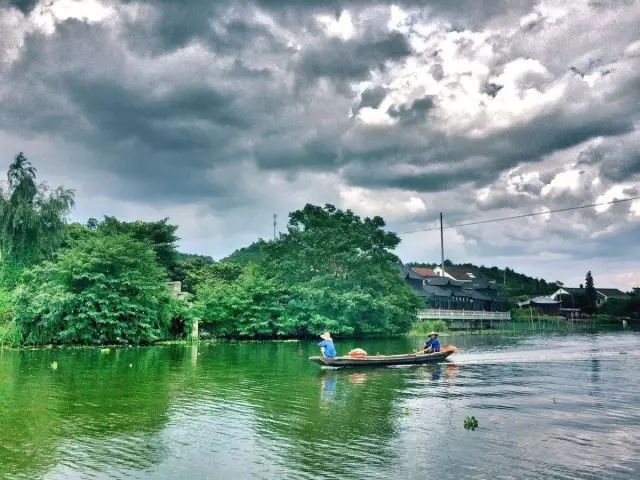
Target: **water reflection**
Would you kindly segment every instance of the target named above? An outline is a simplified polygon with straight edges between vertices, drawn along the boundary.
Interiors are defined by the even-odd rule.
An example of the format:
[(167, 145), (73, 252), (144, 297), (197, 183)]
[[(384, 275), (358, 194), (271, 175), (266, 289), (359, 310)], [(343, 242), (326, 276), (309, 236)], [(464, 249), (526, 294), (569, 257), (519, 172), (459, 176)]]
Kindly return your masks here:
[(337, 377), (335, 373), (331, 374), (326, 374), (321, 377), (321, 398), (322, 402), (333, 402), (335, 399), (336, 393)]
[[(543, 337), (473, 337), (446, 339), (463, 348), (448, 363), (400, 368), (322, 370), (305, 359), (316, 350), (315, 343), (232, 343), (112, 350), (104, 354), (97, 350), (0, 352), (0, 478), (115, 478), (317, 478), (320, 472), (330, 478), (421, 478), (437, 464), (439, 478), (499, 477), (528, 478), (629, 478), (640, 466), (634, 453), (640, 448), (640, 337), (632, 333), (602, 337), (555, 335)], [(358, 341), (367, 351), (391, 353), (411, 350), (414, 339)], [(463, 419), (470, 414), (477, 417), (481, 427), (473, 433), (463, 429)], [(593, 351), (593, 344), (609, 344), (616, 354)], [(539, 352), (539, 343), (549, 346), (549, 352)], [(339, 348), (349, 350), (349, 342), (342, 341)], [(60, 366), (54, 371), (49, 367), (54, 360)]]

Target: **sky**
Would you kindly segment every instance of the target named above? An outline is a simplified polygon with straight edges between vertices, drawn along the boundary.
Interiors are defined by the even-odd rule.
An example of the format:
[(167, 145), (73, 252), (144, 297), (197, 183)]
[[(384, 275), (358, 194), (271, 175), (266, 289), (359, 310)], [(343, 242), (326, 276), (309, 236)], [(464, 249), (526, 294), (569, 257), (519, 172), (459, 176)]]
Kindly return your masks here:
[[(113, 215), (126, 220), (168, 218), (179, 226), (180, 249), (220, 258), (260, 237), (270, 238), (274, 213), (278, 215), (278, 230), (284, 230), (288, 213), (309, 203), (330, 203), (365, 216), (380, 215), (403, 239), (396, 253), (405, 261), (439, 261), (439, 232), (401, 233), (436, 226), (441, 211), (446, 225), (640, 196), (640, 0), (562, 1), (403, 0), (396, 3), (368, 1), (270, 0), (236, 1), (0, 0), (0, 168), (7, 167), (18, 152), (25, 152), (47, 184), (75, 189), (74, 221)], [(640, 285), (640, 200), (608, 206), (445, 230), (445, 256), (455, 261), (508, 267), (532, 275), (577, 286), (591, 269), (597, 286), (627, 289)]]

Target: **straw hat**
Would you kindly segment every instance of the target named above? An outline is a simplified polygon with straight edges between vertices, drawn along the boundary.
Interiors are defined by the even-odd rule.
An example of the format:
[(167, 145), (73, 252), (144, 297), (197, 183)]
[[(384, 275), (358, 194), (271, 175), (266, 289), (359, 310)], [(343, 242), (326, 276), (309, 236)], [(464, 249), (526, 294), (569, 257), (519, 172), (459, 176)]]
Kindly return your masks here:
[(328, 332), (326, 332), (322, 334), (321, 333), (320, 337), (325, 340), (330, 340), (332, 339), (330, 333)]
[(434, 331), (431, 331), (428, 335), (428, 336), (432, 336), (433, 335), (438, 336), (438, 333)]

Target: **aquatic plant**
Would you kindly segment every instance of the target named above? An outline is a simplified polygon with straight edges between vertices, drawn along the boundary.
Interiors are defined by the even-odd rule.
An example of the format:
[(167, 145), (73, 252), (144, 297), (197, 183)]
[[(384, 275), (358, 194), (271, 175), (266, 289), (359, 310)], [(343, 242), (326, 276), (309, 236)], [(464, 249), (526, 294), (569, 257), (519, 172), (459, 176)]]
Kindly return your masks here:
[(466, 416), (464, 420), (464, 428), (468, 430), (472, 430), (472, 431), (479, 427), (479, 425), (478, 420), (474, 417), (476, 416)]

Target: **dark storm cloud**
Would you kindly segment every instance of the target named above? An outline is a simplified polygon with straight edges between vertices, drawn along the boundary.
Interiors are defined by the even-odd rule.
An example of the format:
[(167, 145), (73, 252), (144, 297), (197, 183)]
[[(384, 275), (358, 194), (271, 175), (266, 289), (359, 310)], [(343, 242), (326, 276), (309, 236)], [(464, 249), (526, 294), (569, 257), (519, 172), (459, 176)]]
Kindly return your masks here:
[[(102, 20), (64, 18), (44, 29), (33, 19), (50, 20), (49, 2), (0, 2), (0, 126), (0, 137), (32, 144), (55, 172), (71, 171), (81, 163), (87, 191), (133, 205), (208, 205), (223, 219), (234, 209), (256, 212), (295, 208), (312, 198), (340, 203), (344, 189), (363, 190), (361, 201), (369, 209), (388, 188), (399, 201), (425, 202), (425, 216), (445, 203), (452, 221), (497, 209), (508, 212), (535, 209), (549, 200), (564, 207), (593, 200), (612, 187), (640, 181), (637, 126), (640, 122), (640, 58), (634, 4), (567, 8), (567, 13), (557, 21), (531, 1), (401, 1), (396, 4), (406, 10), (395, 29), (388, 3), (364, 1), (149, 1), (123, 2), (104, 0), (112, 15)], [(628, 205), (603, 215), (575, 214), (570, 221), (606, 230), (608, 220), (629, 216)], [(491, 241), (513, 254), (529, 249), (523, 235), (536, 236), (537, 223), (529, 229)], [(583, 170), (579, 188), (555, 188), (554, 179), (568, 168)], [(575, 232), (559, 228), (551, 231), (564, 255), (575, 242)], [(463, 233), (482, 250), (487, 242), (471, 229)], [(590, 254), (604, 254), (596, 238), (589, 244)], [(633, 229), (621, 234), (619, 246), (631, 241)], [(487, 199), (477, 200), (480, 188), (487, 189)], [(17, 152), (2, 152), (8, 158)]]
[(399, 60), (411, 54), (411, 48), (405, 36), (398, 32), (393, 32), (383, 38), (350, 40), (330, 39), (319, 46), (303, 52), (299, 61), (298, 70), (303, 78), (309, 81), (322, 77), (328, 77), (340, 80), (353, 80), (364, 79), (368, 77), (372, 69), (384, 69), (386, 60)]
[(27, 14), (31, 12), (35, 7), (38, 3), (38, 0), (4, 0), (0, 2), (0, 9), (3, 5), (12, 6), (18, 9), (23, 13)]
[(392, 105), (387, 112), (392, 118), (397, 118), (401, 124), (413, 124), (425, 121), (427, 114), (434, 106), (434, 101), (433, 96), (429, 95), (415, 100), (408, 106), (403, 105), (399, 106)]
[(384, 87), (380, 86), (369, 88), (362, 92), (360, 99), (359, 108), (370, 107), (377, 108), (385, 97), (387, 93), (387, 91)]

